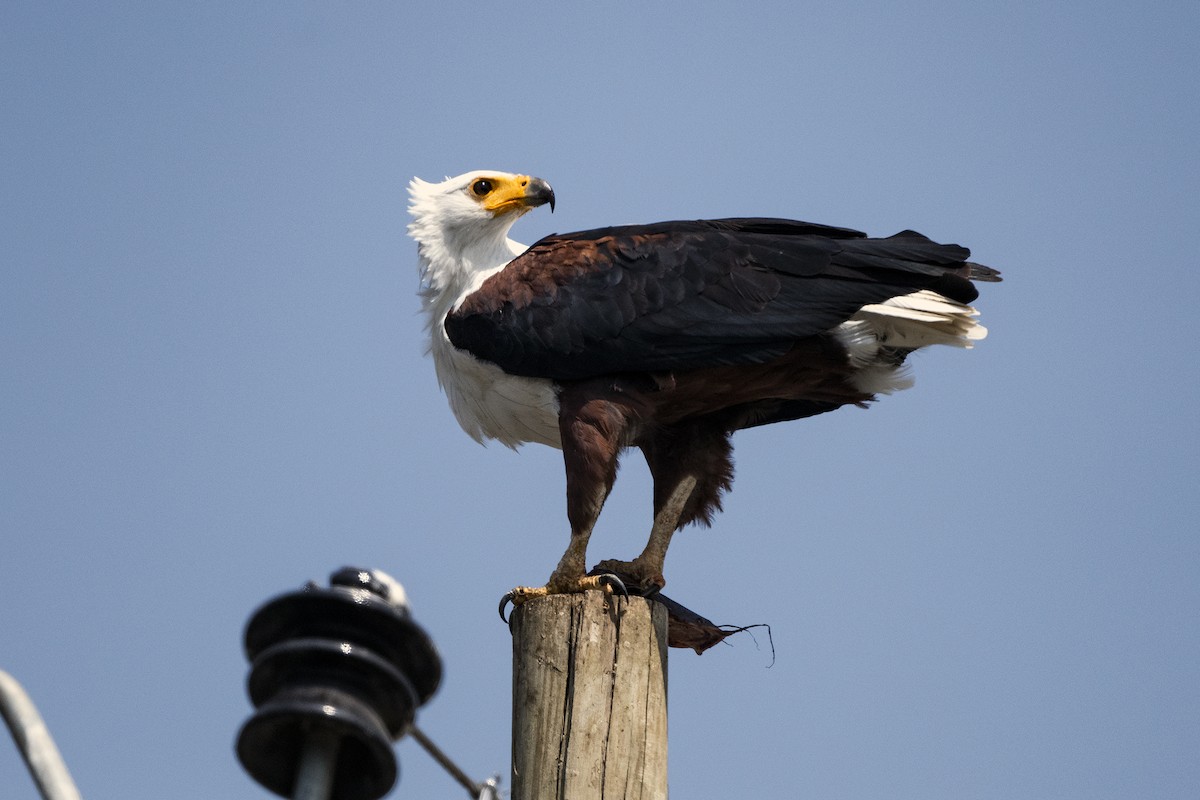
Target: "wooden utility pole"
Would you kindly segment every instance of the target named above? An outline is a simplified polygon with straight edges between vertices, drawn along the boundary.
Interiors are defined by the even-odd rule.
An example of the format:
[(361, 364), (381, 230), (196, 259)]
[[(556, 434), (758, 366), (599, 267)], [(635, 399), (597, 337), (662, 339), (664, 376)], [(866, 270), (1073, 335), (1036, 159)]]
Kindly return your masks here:
[(667, 614), (662, 605), (637, 597), (617, 597), (596, 591), (578, 594), (555, 595), (530, 601), (514, 610), (512, 620), (514, 664), (513, 693), (512, 800), (667, 800)]

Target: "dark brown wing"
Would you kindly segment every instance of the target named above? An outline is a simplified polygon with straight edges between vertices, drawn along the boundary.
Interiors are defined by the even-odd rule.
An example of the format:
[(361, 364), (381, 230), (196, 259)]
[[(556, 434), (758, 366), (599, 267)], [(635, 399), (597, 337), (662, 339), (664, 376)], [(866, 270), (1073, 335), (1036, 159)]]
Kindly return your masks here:
[(978, 296), (970, 281), (969, 251), (956, 245), (942, 245), (910, 230), (882, 240), (851, 230), (777, 219), (724, 219), (609, 228), (548, 237), (536, 243), (466, 299), (445, 321), (451, 343), (514, 374), (569, 381), (609, 373), (686, 370), (715, 365), (760, 362), (782, 354), (798, 339), (828, 331), (866, 305), (927, 287), (965, 303)]

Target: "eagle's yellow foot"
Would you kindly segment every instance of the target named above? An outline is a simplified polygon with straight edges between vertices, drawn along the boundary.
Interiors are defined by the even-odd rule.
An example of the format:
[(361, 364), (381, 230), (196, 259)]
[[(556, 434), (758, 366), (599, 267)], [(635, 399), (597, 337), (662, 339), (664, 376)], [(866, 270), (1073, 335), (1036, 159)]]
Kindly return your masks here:
[(538, 587), (515, 587), (503, 596), (499, 605), (500, 618), (507, 623), (509, 620), (505, 613), (507, 607), (510, 603), (515, 607), (533, 599), (554, 594), (566, 594), (586, 591), (590, 589), (596, 589), (610, 593), (628, 596), (629, 592), (620, 578), (611, 574), (600, 574), (596, 575), (586, 575), (576, 579), (563, 581), (553, 577), (547, 585)]
[(653, 595), (662, 589), (666, 583), (661, 566), (638, 559), (631, 561), (622, 561), (611, 559), (599, 562), (592, 572), (610, 574), (619, 577), (628, 588), (630, 593), (646, 597)]

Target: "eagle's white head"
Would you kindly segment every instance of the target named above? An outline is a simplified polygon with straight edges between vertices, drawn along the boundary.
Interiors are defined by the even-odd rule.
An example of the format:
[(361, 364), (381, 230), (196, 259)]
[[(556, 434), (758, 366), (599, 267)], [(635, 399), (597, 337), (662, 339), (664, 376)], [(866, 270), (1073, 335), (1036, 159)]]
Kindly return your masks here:
[(409, 234), (417, 242), (421, 268), (422, 294), (430, 311), (436, 305), (443, 316), (488, 276), (525, 250), (525, 246), (508, 239), (508, 232), (519, 217), (536, 207), (547, 204), (554, 208), (555, 197), (551, 186), (540, 178), (497, 171), (473, 171), (432, 184), (415, 177), (409, 184), (411, 222), (408, 227)]

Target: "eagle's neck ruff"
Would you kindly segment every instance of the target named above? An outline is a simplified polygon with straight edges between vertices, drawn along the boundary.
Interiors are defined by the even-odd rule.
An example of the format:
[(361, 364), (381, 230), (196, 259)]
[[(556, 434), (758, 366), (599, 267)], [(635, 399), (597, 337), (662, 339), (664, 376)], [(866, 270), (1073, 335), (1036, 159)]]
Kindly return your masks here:
[(432, 334), (434, 327), (440, 328), (447, 315), (461, 304), (466, 297), (480, 288), (487, 278), (503, 269), (512, 259), (527, 249), (525, 245), (505, 238), (482, 247), (478, 243), (455, 254), (438, 241), (431, 244), (419, 240), (418, 248), (421, 284), (419, 290)]
[(424, 224), (419, 219), (409, 226), (410, 232), (418, 244), (422, 296), (433, 302), (446, 296), (453, 300), (442, 316), (458, 303), (465, 295), (478, 288), (486, 278), (500, 269), (525, 250), (526, 246), (507, 238), (508, 225), (502, 228), (479, 226), (480, 230), (473, 233), (469, 230)]

